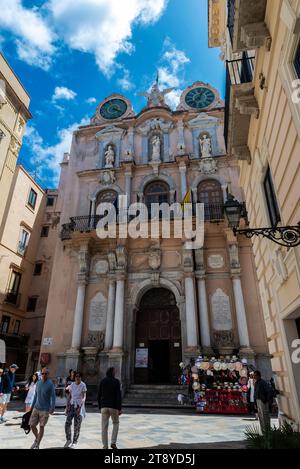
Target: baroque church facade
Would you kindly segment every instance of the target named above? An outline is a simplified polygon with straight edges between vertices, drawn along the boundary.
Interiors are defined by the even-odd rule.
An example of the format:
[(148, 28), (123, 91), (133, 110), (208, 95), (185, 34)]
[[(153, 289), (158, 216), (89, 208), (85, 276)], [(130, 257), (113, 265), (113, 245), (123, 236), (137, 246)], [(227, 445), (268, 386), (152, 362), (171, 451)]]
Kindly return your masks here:
[[(245, 238), (237, 239), (223, 217), (223, 207), (229, 192), (242, 203), (244, 196), (238, 184), (239, 176), (238, 160), (226, 155), (224, 136), (224, 104), (217, 90), (202, 82), (196, 82), (183, 92), (177, 110), (171, 111), (164, 98), (170, 90), (161, 91), (157, 82), (145, 96), (148, 103), (139, 113), (135, 113), (129, 100), (122, 95), (113, 94), (100, 103), (89, 124), (74, 132), (70, 154), (65, 154), (61, 167), (58, 204), (61, 215), (61, 235), (56, 244), (41, 350), (42, 361), (49, 366), (52, 376), (65, 376), (70, 368), (81, 369), (89, 385), (96, 385), (109, 366), (115, 367), (125, 390), (132, 384), (176, 384), (179, 372), (179, 363), (202, 354), (212, 356), (240, 354), (268, 374), (270, 369), (267, 343), (251, 242)], [(143, 202), (147, 207), (154, 203), (182, 203), (188, 193), (194, 203), (204, 203), (205, 226), (203, 249), (187, 250), (183, 239), (170, 238), (142, 239), (121, 238), (99, 239), (96, 229), (99, 203), (110, 202), (117, 208), (118, 195), (127, 195), (127, 203)]]

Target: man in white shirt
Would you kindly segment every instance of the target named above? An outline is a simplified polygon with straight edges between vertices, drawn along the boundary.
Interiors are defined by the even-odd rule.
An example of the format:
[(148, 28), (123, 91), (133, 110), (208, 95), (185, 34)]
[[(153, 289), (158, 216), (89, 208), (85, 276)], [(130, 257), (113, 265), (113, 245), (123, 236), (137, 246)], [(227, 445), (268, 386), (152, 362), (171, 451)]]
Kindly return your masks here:
[[(76, 448), (77, 444), (79, 438), (82, 419), (85, 415), (85, 404), (87, 388), (85, 384), (82, 380), (81, 374), (76, 371), (75, 378), (75, 382), (70, 384), (66, 389), (70, 394), (70, 399), (68, 403), (67, 410), (67, 417), (65, 425), (66, 440), (65, 448)], [(71, 429), (73, 418), (74, 420), (74, 427), (73, 444), (72, 439)]]

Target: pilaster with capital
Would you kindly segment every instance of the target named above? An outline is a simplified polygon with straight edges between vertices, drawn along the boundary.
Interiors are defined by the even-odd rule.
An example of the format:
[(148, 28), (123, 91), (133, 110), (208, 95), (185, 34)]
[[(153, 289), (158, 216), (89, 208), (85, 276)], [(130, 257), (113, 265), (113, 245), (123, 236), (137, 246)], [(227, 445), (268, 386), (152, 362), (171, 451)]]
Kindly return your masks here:
[(198, 288), (198, 294), (199, 316), (200, 331), (201, 343), (203, 353), (208, 354), (212, 353), (209, 315), (207, 296), (206, 287), (206, 276), (204, 260), (204, 252), (203, 248), (195, 251), (196, 270), (195, 274), (196, 276)]
[(116, 249), (116, 292), (115, 303), (114, 326), (113, 345), (112, 352), (123, 352), (124, 334), (124, 325), (125, 303), (125, 282), (127, 266), (127, 254), (126, 250), (124, 246), (118, 246)]
[(131, 194), (132, 182), (133, 170), (135, 166), (133, 162), (123, 162), (122, 165), (122, 169), (124, 170), (125, 178), (125, 193), (127, 196), (127, 206), (128, 208), (131, 202)]
[(240, 347), (240, 353), (249, 354), (253, 354), (253, 351), (250, 345), (249, 333), (248, 329), (247, 318), (244, 299), (241, 281), (241, 268), (239, 258), (239, 248), (237, 242), (229, 242), (228, 248), (229, 252), (230, 264), (233, 288), (237, 322), (239, 339)]
[(183, 155), (187, 152), (186, 151), (184, 136), (184, 124), (182, 120), (179, 120), (177, 124), (178, 140), (177, 147), (177, 151), (178, 155)]
[(78, 286), (76, 302), (74, 318), (73, 327), (71, 349), (73, 351), (79, 350), (81, 343), (82, 329), (84, 313), (85, 296), (86, 292), (86, 286), (88, 282), (88, 278), (90, 265), (89, 244), (84, 244), (80, 247), (78, 255), (79, 267), (79, 271), (77, 276)]
[(186, 320), (187, 342), (186, 340), (188, 352), (195, 351), (195, 353), (199, 351), (198, 329), (196, 311), (195, 281), (194, 274), (194, 267), (193, 254), (191, 250), (187, 250), (183, 248), (183, 261), (185, 289)]
[(189, 160), (188, 157), (176, 157), (176, 161), (178, 165), (180, 174), (181, 184), (181, 195), (182, 201), (184, 198), (187, 193), (187, 168)]

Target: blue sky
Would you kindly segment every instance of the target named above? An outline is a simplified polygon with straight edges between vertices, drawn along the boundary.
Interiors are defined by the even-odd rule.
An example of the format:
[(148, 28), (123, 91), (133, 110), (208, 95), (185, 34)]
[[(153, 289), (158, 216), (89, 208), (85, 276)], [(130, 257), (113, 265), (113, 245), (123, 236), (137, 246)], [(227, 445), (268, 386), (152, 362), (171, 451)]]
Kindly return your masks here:
[(130, 99), (137, 113), (145, 104), (145, 98), (137, 96), (137, 92), (150, 88), (159, 69), (161, 87), (175, 87), (174, 92), (169, 96), (170, 104), (174, 109), (183, 89), (198, 80), (209, 83), (218, 89), (224, 98), (225, 67), (219, 58), (219, 49), (208, 49), (207, 20), (207, 0), (47, 0), (0, 0), (0, 48), (31, 96), (31, 110), (33, 117), (29, 124), (20, 155), (20, 161), (30, 172), (36, 172), (44, 187), (55, 187), (59, 174), (59, 164), (65, 151), (69, 150), (72, 132), (80, 123), (88, 123), (88, 119), (92, 117), (99, 102), (113, 92), (122, 93)]

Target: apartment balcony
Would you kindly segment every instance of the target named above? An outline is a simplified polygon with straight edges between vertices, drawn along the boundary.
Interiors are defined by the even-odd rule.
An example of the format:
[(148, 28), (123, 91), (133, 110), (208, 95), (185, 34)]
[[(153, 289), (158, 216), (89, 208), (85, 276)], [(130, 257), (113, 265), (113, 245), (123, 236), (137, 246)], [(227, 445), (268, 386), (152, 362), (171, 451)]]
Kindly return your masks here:
[(244, 53), (242, 59), (227, 61), (226, 68), (226, 86), (224, 136), (228, 154), (234, 156), (240, 160), (247, 160), (250, 164), (251, 158), (248, 146), (248, 137), (251, 117), (259, 118), (259, 109), (257, 101), (254, 94), (254, 85), (253, 81), (255, 62), (255, 58), (246, 56)]
[(270, 51), (271, 43), (271, 36), (265, 22), (267, 0), (227, 0), (228, 16), (228, 21), (227, 25), (231, 39), (233, 53), (251, 50), (264, 46)]
[(21, 300), (21, 295), (20, 293), (8, 290), (6, 293), (4, 302), (7, 303), (16, 307), (19, 307)]
[[(69, 223), (62, 225), (62, 228), (60, 236), (62, 241), (70, 240), (76, 232), (77, 233), (86, 234), (95, 232), (98, 224), (102, 217), (98, 215), (96, 216), (84, 216), (72, 217)], [(204, 209), (204, 217), (206, 222), (220, 222), (224, 220), (224, 204), (205, 204)], [(193, 204), (193, 216), (197, 215), (196, 214), (196, 204)], [(174, 220), (173, 211), (170, 214), (170, 221)], [(128, 216), (128, 223), (136, 216)], [(119, 222), (119, 215), (117, 212), (117, 225)], [(160, 219), (163, 219), (162, 215), (160, 213)], [(150, 214), (149, 216), (149, 222), (150, 220)]]

